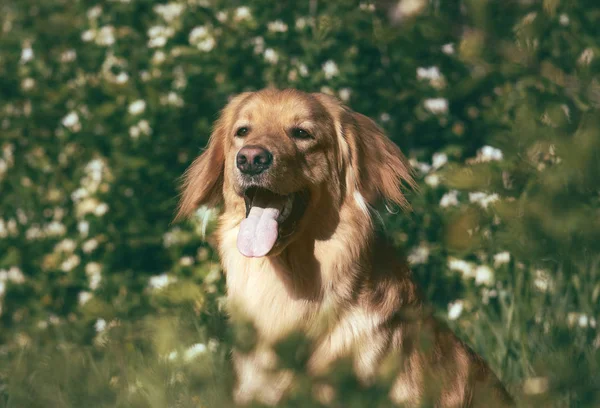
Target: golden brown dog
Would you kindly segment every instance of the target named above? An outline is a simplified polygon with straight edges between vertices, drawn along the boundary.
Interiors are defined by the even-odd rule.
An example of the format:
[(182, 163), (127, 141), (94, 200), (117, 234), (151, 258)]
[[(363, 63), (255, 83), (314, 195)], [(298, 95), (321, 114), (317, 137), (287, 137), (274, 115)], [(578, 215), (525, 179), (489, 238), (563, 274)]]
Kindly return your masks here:
[[(314, 345), (308, 365), (311, 374), (322, 375), (339, 358), (349, 358), (359, 379), (367, 384), (376, 379), (385, 361), (395, 360), (397, 365), (390, 393), (391, 401), (406, 406), (418, 406), (425, 402), (426, 394), (435, 389), (434, 405), (442, 407), (511, 406), (511, 399), (485, 362), (426, 312), (407, 266), (375, 231), (371, 209), (381, 200), (404, 207), (408, 205), (401, 190), (402, 184), (414, 185), (409, 165), (400, 151), (372, 120), (347, 108), (330, 96), (297, 91), (268, 89), (239, 95), (225, 107), (215, 127), (205, 152), (196, 159), (185, 173), (178, 218), (188, 216), (200, 205), (223, 205), (217, 235), (219, 252), (226, 275), (229, 304), (245, 312), (257, 329), (258, 345), (251, 353), (234, 352), (234, 364), (237, 375), (235, 398), (239, 404), (255, 400), (270, 404), (277, 404), (294, 382), (291, 372), (277, 369), (277, 358), (270, 347), (291, 333), (300, 331), (310, 338)], [(320, 394), (325, 400), (328, 394), (325, 386)]]

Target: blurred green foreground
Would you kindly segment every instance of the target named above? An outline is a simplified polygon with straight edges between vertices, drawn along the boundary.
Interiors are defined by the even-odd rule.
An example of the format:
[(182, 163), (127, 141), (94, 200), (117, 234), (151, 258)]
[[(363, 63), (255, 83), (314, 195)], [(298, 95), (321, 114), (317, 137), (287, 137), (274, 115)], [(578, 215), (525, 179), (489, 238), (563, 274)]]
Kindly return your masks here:
[[(148, 0), (3, 0), (0, 11), (0, 407), (228, 407), (232, 380), (228, 357), (231, 346), (252, 347), (252, 327), (229, 327), (223, 310), (224, 278), (209, 237), (218, 211), (201, 208), (192, 222), (171, 225), (178, 177), (205, 144), (217, 112), (232, 94), (272, 85), (335, 94), (355, 110), (376, 119), (413, 162), (422, 191), (410, 194), (412, 213), (381, 213), (386, 232), (406, 255), (438, 315), (487, 360), (524, 407), (600, 407), (600, 6), (596, 0), (412, 0), (367, 2), (351, 1), (184, 0), (165, 3)], [(363, 390), (341, 365), (334, 378), (341, 407), (387, 407), (385, 383)], [(279, 347), (284, 362), (299, 372), (302, 385), (285, 407), (315, 407), (303, 369), (302, 341), (294, 338)]]

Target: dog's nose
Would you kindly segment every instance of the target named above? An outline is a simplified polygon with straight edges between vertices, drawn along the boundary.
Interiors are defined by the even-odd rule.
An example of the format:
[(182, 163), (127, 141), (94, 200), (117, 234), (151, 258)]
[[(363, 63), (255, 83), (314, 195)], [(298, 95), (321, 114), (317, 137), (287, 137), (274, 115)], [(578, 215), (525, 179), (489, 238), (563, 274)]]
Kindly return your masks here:
[(268, 169), (271, 165), (273, 160), (272, 154), (264, 148), (260, 146), (251, 145), (243, 147), (238, 153), (236, 159), (237, 168), (244, 174), (249, 175), (256, 175), (261, 173)]

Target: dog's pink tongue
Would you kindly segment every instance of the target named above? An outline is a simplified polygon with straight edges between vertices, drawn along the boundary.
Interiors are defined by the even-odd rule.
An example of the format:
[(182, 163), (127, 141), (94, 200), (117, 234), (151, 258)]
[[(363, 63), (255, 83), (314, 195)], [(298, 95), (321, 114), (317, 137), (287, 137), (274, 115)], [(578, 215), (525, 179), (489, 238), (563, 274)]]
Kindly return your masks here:
[(276, 208), (262, 208), (254, 205), (251, 209), (247, 218), (242, 221), (237, 239), (237, 246), (240, 253), (247, 257), (261, 257), (267, 255), (273, 247), (278, 237), (278, 224), (276, 220), (279, 215), (280, 210)]

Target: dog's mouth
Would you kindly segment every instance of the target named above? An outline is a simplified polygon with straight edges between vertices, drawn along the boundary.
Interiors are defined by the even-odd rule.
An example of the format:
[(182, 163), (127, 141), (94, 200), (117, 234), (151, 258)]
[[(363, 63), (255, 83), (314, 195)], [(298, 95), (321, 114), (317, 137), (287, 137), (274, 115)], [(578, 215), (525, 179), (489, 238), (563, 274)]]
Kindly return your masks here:
[(238, 250), (246, 257), (260, 257), (268, 255), (280, 240), (292, 234), (305, 211), (308, 203), (308, 191), (302, 191), (285, 195), (281, 195), (260, 187), (250, 187), (243, 192), (246, 209), (246, 217), (240, 225), (237, 241)]

